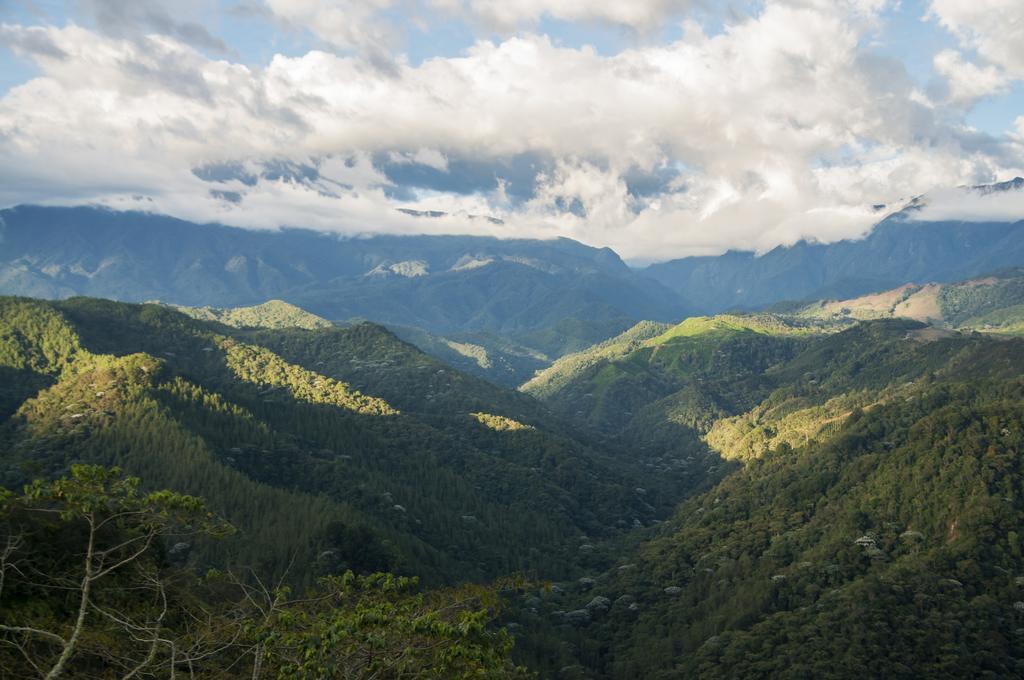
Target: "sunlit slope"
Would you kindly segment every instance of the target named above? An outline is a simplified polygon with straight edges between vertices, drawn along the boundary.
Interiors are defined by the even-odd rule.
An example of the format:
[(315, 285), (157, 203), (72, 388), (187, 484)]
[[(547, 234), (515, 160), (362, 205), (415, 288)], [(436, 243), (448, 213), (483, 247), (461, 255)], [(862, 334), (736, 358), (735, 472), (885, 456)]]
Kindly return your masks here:
[(893, 290), (846, 300), (828, 300), (814, 303), (798, 309), (794, 313), (795, 318), (824, 320), (835, 322), (883, 318), (908, 318), (937, 324), (945, 327), (1008, 334), (1019, 334), (1024, 326), (1024, 275), (1020, 269), (1007, 269), (994, 274), (957, 283), (916, 285), (908, 284)]
[(329, 321), (281, 300), (270, 300), (262, 304), (246, 307), (224, 308), (173, 306), (179, 311), (199, 320), (214, 321), (236, 328), (300, 328), (311, 329), (332, 327)]
[(523, 386), (523, 391), (541, 398), (554, 409), (608, 432), (628, 428), (632, 419), (650, 405), (688, 388), (701, 394), (694, 395), (704, 411), (720, 399), (747, 405), (750, 393), (760, 390), (761, 376), (768, 367), (791, 356), (798, 346), (815, 332), (815, 327), (790, 324), (779, 317), (768, 315), (747, 316), (725, 315), (717, 317), (695, 317), (674, 326), (643, 323), (624, 335), (581, 353), (564, 358)]
[[(120, 465), (158, 483), (203, 496), (242, 528), (247, 548), (236, 552), (280, 567), (297, 554), (308, 573), (346, 563), (365, 568), (388, 566), (435, 579), (481, 578), (522, 569), (570, 573), (579, 558), (575, 541), (580, 534), (611, 535), (635, 521), (649, 522), (672, 503), (671, 484), (645, 478), (645, 472), (551, 429), (556, 420), (531, 399), (448, 369), (374, 325), (342, 329), (225, 332), (226, 327), (197, 321), (165, 307), (78, 299), (56, 304), (5, 299), (2, 308), (5, 369), (38, 377), (38, 397), (27, 396), (3, 426), (4, 482), (9, 486), (35, 474), (55, 475), (77, 459)], [(633, 490), (642, 484), (652, 491), (642, 499)], [(523, 427), (495, 427), (512, 421)]]
[(1024, 446), (1024, 341), (937, 329), (915, 321), (887, 318), (801, 339), (789, 356), (764, 368), (744, 410), (734, 402), (708, 400), (706, 386), (694, 383), (650, 405), (622, 436), (665, 451), (703, 444), (712, 449), (691, 465), (723, 457), (731, 463), (708, 479), (716, 484), (687, 502), (641, 548), (621, 554), (617, 565), (592, 577), (589, 588), (575, 587), (517, 615), (529, 628), (523, 640), (523, 656), (544, 669), (575, 668), (579, 677), (611, 678), (740, 677), (966, 677), (988, 668), (993, 677), (1012, 677), (1024, 667), (1020, 617), (1024, 599), (1024, 557), (1017, 534), (1024, 519), (1020, 452)]
[[(1018, 535), (1024, 513), (1019, 491), (1024, 475), (1018, 452), (1024, 447), (1024, 383), (1020, 379), (940, 384), (844, 418), (832, 439), (796, 447), (780, 446), (731, 475), (713, 489), (685, 504), (658, 537), (622, 560), (632, 567), (612, 570), (585, 599), (598, 596), (638, 603), (634, 614), (626, 610), (591, 625), (586, 634), (590, 648), (605, 650), (589, 660), (596, 677), (954, 677), (974, 676), (985, 668), (995, 677), (1016, 677), (1024, 664), (1019, 632), (1024, 566)], [(585, 605), (585, 601), (558, 603), (564, 608)]]

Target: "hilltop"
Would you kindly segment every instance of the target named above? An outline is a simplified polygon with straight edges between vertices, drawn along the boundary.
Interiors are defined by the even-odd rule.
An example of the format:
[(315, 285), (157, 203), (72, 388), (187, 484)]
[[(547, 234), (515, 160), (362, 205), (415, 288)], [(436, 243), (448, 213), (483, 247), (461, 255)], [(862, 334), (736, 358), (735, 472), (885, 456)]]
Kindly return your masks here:
[(328, 328), (332, 326), (331, 322), (281, 300), (271, 300), (261, 304), (248, 307), (225, 308), (172, 306), (177, 310), (193, 318), (206, 321), (213, 321), (236, 328), (300, 328), (307, 329)]

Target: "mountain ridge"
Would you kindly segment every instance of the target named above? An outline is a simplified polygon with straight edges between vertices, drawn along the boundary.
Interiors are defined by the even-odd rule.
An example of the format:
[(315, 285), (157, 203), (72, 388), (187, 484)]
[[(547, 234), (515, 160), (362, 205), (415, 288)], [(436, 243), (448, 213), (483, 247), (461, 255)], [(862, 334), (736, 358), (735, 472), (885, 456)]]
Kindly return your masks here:
[(730, 251), (722, 255), (684, 258), (651, 265), (640, 272), (678, 293), (689, 307), (704, 313), (715, 313), (730, 309), (756, 309), (784, 300), (811, 300), (839, 297), (853, 297), (910, 283), (949, 282), (1024, 263), (1024, 219), (1013, 222), (920, 222), (909, 219), (906, 210), (883, 219), (865, 238), (825, 244), (801, 241), (791, 246), (781, 246), (761, 255), (748, 251)]
[[(674, 318), (686, 312), (671, 292), (637, 275), (610, 249), (594, 248), (562, 237), (548, 241), (467, 236), (376, 236), (352, 238), (300, 229), (257, 231), (219, 225), (201, 225), (161, 215), (103, 209), (23, 206), (0, 211), (0, 292), (54, 299), (83, 295), (137, 302), (152, 300), (193, 307), (239, 307), (280, 299), (333, 322), (359, 317), (396, 325), (419, 327), (435, 335), (496, 333), (548, 355), (581, 348), (612, 335), (640, 317)], [(575, 320), (575, 329), (554, 329), (568, 320)]]

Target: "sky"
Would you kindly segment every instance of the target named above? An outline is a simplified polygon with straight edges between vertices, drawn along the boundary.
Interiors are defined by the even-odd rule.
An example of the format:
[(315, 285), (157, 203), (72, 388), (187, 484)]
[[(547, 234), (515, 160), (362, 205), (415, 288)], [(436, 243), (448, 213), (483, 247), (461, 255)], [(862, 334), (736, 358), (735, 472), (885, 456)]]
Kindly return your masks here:
[(1010, 180), (1024, 172), (1024, 0), (290, 0), (0, 0), (0, 208), (25, 203), (62, 205), (95, 204), (254, 228), (304, 227), (346, 234), (461, 233), (530, 238), (568, 237), (596, 246), (609, 246), (634, 264), (741, 249), (761, 252), (802, 239), (830, 241), (861, 236), (883, 217), (917, 196), (927, 196), (919, 219), (1024, 219), (1024, 191), (979, 193), (956, 188)]

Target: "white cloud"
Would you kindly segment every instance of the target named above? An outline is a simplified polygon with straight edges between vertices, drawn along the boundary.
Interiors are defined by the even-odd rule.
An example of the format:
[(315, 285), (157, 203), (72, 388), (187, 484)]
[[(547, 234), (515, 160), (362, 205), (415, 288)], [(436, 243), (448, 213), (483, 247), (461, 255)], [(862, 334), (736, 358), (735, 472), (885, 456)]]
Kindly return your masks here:
[(326, 43), (338, 48), (375, 52), (394, 45), (397, 41), (396, 28), (380, 14), (394, 5), (394, 0), (264, 0), (267, 7), (275, 16), (295, 26), (307, 29)]
[(545, 17), (573, 22), (580, 21), (589, 21), (615, 24), (643, 31), (651, 30), (670, 17), (679, 15), (694, 4), (694, 0), (631, 0), (627, 2), (620, 0), (518, 0), (514, 2), (507, 0), (429, 0), (429, 4), (437, 8), (470, 16), (500, 31), (509, 31), (525, 24), (534, 23)]
[[(860, 234), (878, 217), (871, 204), (893, 204), (939, 185), (978, 183), (1020, 172), (1023, 153), (1019, 142), (986, 139), (981, 145), (954, 123), (956, 116), (915, 89), (899, 63), (869, 55), (861, 46), (883, 2), (768, 1), (764, 9), (712, 36), (690, 21), (677, 43), (633, 48), (612, 56), (558, 46), (547, 37), (524, 33), (499, 42), (480, 41), (457, 58), (431, 58), (416, 66), (398, 60), (385, 72), (361, 58), (313, 50), (300, 56), (277, 55), (261, 70), (207, 57), (179, 40), (157, 35), (120, 40), (71, 25), (64, 28), (2, 27), (0, 39), (35, 60), (42, 74), (0, 98), (0, 203), (100, 201), (120, 206), (143, 205), (184, 217), (260, 227), (299, 225), (350, 233), (469, 232), (516, 236), (568, 236), (596, 245), (610, 245), (628, 258), (652, 259), (737, 248), (767, 249), (805, 237), (829, 240)], [(506, 185), (469, 195), (419, 190), (403, 204), (371, 159), (379, 155), (448, 173), (458, 159), (498, 162), (524, 153), (545, 159), (533, 198), (520, 203), (509, 198)], [(341, 24), (360, 18), (356, 3), (375, 12), (389, 2), (301, 2), (280, 3), (295, 22), (315, 21), (334, 44), (357, 46)], [(267, 161), (291, 161), (319, 167), (316, 181), (273, 179), (203, 181), (191, 169), (213, 163), (241, 162), (254, 177)], [(636, 171), (679, 173), (676, 179), (642, 195), (630, 190), (628, 173)], [(452, 213), (437, 220), (415, 219), (394, 209), (403, 206)], [(494, 215), (506, 224), (469, 219), (468, 215)], [(652, 11), (665, 3), (640, 3)]]
[(389, 153), (389, 160), (394, 163), (401, 164), (417, 164), (432, 168), (442, 172), (447, 172), (449, 167), (447, 157), (437, 149), (421, 148), (413, 152), (401, 152), (393, 151)]
[[(597, 22), (621, 26), (640, 31), (648, 31), (659, 27), (666, 21), (680, 16), (695, 4), (694, 0), (525, 0), (421, 0), (425, 9), (439, 12), (442, 16), (463, 18), (503, 33), (509, 33), (518, 28), (534, 25), (545, 17), (572, 22)], [(395, 42), (397, 30), (387, 11), (397, 7), (407, 14), (415, 15), (423, 9), (411, 0), (262, 0), (273, 14), (295, 26), (306, 28), (329, 44), (344, 49), (358, 49)]]
[(931, 0), (930, 15), (939, 21), (942, 25), (959, 38), (963, 45), (977, 51), (978, 55), (991, 64), (998, 66), (1014, 79), (1024, 79), (1024, 3), (1019, 0)]
[(995, 222), (1016, 221), (1024, 219), (1024, 189), (1012, 189), (1004, 191), (980, 192), (968, 187), (938, 189), (928, 193), (924, 200), (924, 206), (920, 212), (914, 215), (914, 219), (926, 221), (941, 220), (950, 220), (974, 222)]
[(77, 0), (83, 9), (89, 14), (101, 32), (119, 38), (137, 38), (153, 32), (172, 37), (187, 44), (216, 53), (229, 53), (229, 48), (221, 39), (211, 34), (192, 14), (200, 9), (199, 5), (210, 5), (212, 0)]
[(949, 89), (949, 97), (953, 102), (969, 106), (983, 97), (1004, 92), (1009, 88), (1009, 81), (1001, 70), (993, 66), (980, 67), (975, 64), (964, 61), (962, 55), (954, 50), (944, 50), (935, 55), (933, 62), (936, 72), (946, 78)]

